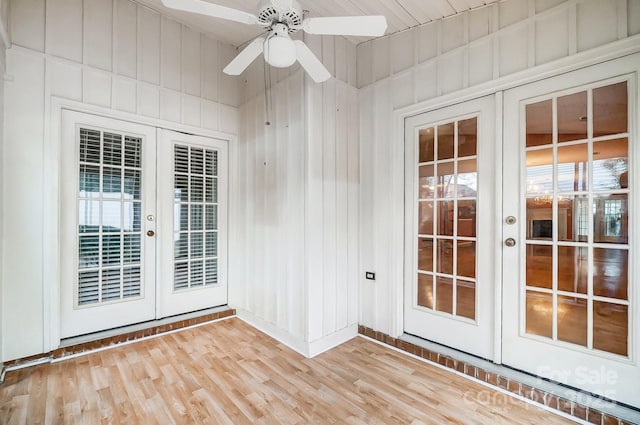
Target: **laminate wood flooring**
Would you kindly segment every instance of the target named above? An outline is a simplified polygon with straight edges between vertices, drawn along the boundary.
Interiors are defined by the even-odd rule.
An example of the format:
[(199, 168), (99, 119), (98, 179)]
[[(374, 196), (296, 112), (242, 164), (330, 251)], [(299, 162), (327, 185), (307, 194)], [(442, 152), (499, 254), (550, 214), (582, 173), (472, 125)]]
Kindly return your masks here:
[(565, 424), (571, 421), (461, 377), (362, 338), (356, 338), (313, 359), (307, 359), (238, 319), (234, 318), (55, 363), (9, 372), (0, 388), (0, 424), (96, 424), (101, 423), (124, 424), (376, 424)]

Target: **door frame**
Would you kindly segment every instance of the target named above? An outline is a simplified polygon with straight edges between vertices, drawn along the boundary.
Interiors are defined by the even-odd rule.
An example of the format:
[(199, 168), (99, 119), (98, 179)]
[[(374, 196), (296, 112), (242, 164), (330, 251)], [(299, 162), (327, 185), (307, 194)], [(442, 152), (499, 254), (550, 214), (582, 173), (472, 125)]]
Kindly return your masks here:
[[(118, 120), (210, 138), (218, 139), (227, 143), (230, 163), (237, 150), (237, 135), (221, 131), (217, 131), (116, 110), (50, 95), (50, 86), (46, 85), (47, 100), (45, 104), (45, 121), (43, 155), (44, 159), (43, 182), (44, 195), (43, 209), (50, 212), (44, 216), (43, 225), (44, 230), (42, 252), (47, 253), (43, 258), (43, 352), (55, 350), (61, 345), (60, 326), (61, 322), (60, 291), (61, 286), (60, 265), (61, 252), (59, 240), (61, 170), (62, 136), (62, 111), (66, 110), (100, 116), (105, 118)], [(236, 184), (234, 174), (229, 171), (228, 180), (228, 190), (231, 195)], [(234, 198), (230, 195), (228, 203), (229, 226), (235, 206), (231, 204)]]
[[(391, 254), (389, 280), (390, 286), (386, 294), (390, 316), (388, 331), (390, 336), (396, 338), (402, 335), (404, 331), (404, 210), (404, 160), (405, 120), (412, 116), (493, 94), (496, 94), (496, 155), (498, 159), (496, 174), (496, 181), (502, 182), (502, 157), (503, 135), (502, 126), (503, 104), (503, 91), (562, 74), (630, 55), (640, 52), (638, 37), (631, 37), (611, 44), (579, 53), (542, 65), (531, 68), (472, 87), (465, 88), (458, 91), (421, 102), (416, 98), (415, 104), (398, 109), (393, 112), (392, 144), (391, 151), (392, 187), (391, 200), (392, 209), (390, 219), (391, 227), (390, 250)], [(500, 364), (502, 360), (501, 356), (502, 338), (501, 334), (502, 324), (502, 314), (500, 309), (496, 309), (495, 318), (496, 337), (494, 342), (496, 347), (494, 363)], [(502, 305), (502, 275), (496, 285), (496, 305)], [(502, 255), (496, 255), (496, 270), (502, 270)], [(502, 184), (495, 188), (498, 198), (502, 200)], [(496, 237), (502, 241), (502, 224), (497, 228)], [(371, 85), (374, 87), (388, 83), (386, 79)], [(498, 210), (502, 211), (501, 201)]]

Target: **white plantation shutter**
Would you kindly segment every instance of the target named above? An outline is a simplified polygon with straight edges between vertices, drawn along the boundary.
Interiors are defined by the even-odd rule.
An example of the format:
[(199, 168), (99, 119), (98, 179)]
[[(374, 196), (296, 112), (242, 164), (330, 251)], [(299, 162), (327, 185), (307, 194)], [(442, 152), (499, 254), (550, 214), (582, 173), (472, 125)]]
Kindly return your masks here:
[(218, 152), (212, 149), (176, 144), (174, 148), (174, 291), (214, 285), (218, 283)]
[(141, 296), (142, 210), (142, 139), (100, 130), (80, 128), (79, 161), (78, 224), (78, 265), (77, 306), (92, 306), (97, 304), (116, 302)]

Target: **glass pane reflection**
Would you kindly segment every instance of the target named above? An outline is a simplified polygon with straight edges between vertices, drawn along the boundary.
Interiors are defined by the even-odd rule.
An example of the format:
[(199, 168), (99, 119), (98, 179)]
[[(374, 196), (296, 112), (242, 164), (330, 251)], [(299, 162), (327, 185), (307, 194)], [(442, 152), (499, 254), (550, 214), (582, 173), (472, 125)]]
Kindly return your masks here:
[(449, 274), (449, 275), (453, 274), (453, 240), (438, 240), (437, 243), (436, 266), (436, 270), (438, 273)]
[(593, 143), (593, 168), (594, 190), (611, 190), (628, 188), (628, 139), (624, 138)]
[(544, 149), (542, 150), (528, 151), (526, 155), (526, 188), (527, 194), (553, 194), (553, 149)]
[(551, 289), (552, 287), (552, 265), (553, 261), (552, 252), (553, 250), (551, 246), (535, 245), (527, 244), (526, 249), (526, 282), (527, 286)]
[(436, 310), (452, 314), (453, 312), (453, 279), (445, 277), (436, 276)]
[(477, 169), (477, 164), (476, 160), (465, 160), (458, 163), (457, 189), (458, 197), (464, 198), (477, 196), (477, 186), (478, 182)]
[(593, 328), (593, 348), (624, 356), (628, 356), (628, 306), (596, 301), (594, 301)]
[(593, 289), (594, 295), (599, 296), (624, 300), (628, 300), (628, 260), (629, 254), (628, 250), (618, 249), (610, 249), (594, 248)]
[(451, 198), (455, 196), (455, 177), (454, 162), (446, 162), (444, 163), (438, 163), (437, 168), (437, 176), (438, 198)]
[(433, 198), (435, 193), (435, 187), (436, 183), (434, 175), (434, 165), (425, 165), (419, 167), (419, 198), (424, 199)]
[(552, 319), (553, 315), (552, 300), (552, 295), (550, 294), (536, 292), (530, 291), (526, 291), (526, 333), (552, 338)]
[(418, 224), (418, 233), (425, 235), (434, 235), (434, 202), (418, 202), (419, 209)]
[(584, 294), (587, 294), (588, 274), (588, 247), (558, 246), (558, 289), (562, 291)]
[(438, 221), (437, 230), (439, 235), (449, 236), (453, 236), (454, 232), (454, 201), (441, 201), (437, 203), (438, 207)]
[(418, 276), (418, 291), (417, 302), (419, 306), (426, 307), (432, 309), (433, 307), (433, 275), (420, 273)]
[(589, 203), (588, 196), (563, 196), (558, 198), (558, 241), (575, 241), (586, 242), (588, 239), (589, 223)]
[(553, 236), (553, 205), (551, 197), (538, 197), (534, 198), (527, 198), (526, 203), (527, 235), (527, 239), (532, 240), (550, 240)]
[(628, 224), (627, 195), (603, 195), (594, 197), (593, 211), (594, 219), (594, 241), (597, 243), (613, 243), (624, 244), (628, 243)]
[(477, 152), (477, 118), (475, 117), (470, 119), (461, 121), (458, 122), (458, 157), (475, 156)]
[(557, 98), (558, 122), (558, 142), (564, 142), (585, 139), (587, 138), (587, 91), (582, 92)]
[(434, 244), (433, 239), (429, 238), (418, 238), (418, 269), (422, 271), (433, 271), (433, 250)]
[(467, 237), (476, 237), (476, 200), (463, 200), (458, 202), (458, 236)]
[(476, 278), (476, 243), (472, 241), (457, 241), (457, 275), (472, 278)]
[(558, 296), (558, 339), (562, 341), (584, 346), (587, 346), (587, 300), (582, 298)]
[(450, 123), (438, 126), (438, 155), (437, 153), (438, 160), (450, 159), (454, 157), (454, 123)]
[(434, 132), (432, 127), (427, 129), (423, 129), (419, 131), (419, 162), (422, 163), (426, 162), (430, 162), (434, 160)]
[(457, 284), (456, 291), (457, 289), (456, 299), (457, 303), (456, 308), (457, 308), (456, 313), (457, 316), (465, 317), (470, 319), (475, 320), (475, 282), (469, 281), (457, 280)]
[(576, 192), (588, 190), (588, 144), (584, 143), (582, 144), (558, 147), (558, 163), (557, 167), (558, 179), (558, 192)]
[(628, 106), (627, 81), (599, 88), (593, 90), (594, 137), (623, 133), (628, 132)]
[(541, 102), (530, 104), (526, 106), (526, 147), (531, 147), (544, 145), (552, 143), (553, 120), (552, 119), (552, 100), (546, 100)]

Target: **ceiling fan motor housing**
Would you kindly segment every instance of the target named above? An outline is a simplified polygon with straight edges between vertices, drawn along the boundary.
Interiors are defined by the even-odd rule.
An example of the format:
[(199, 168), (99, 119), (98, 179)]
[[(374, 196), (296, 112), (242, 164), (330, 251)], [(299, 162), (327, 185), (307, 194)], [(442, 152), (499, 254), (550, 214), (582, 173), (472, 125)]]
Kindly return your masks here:
[(298, 31), (302, 25), (303, 15), (302, 10), (297, 0), (261, 0), (258, 6), (259, 12), (257, 17), (260, 25), (270, 28), (275, 24), (281, 23), (287, 27), (290, 34)]

